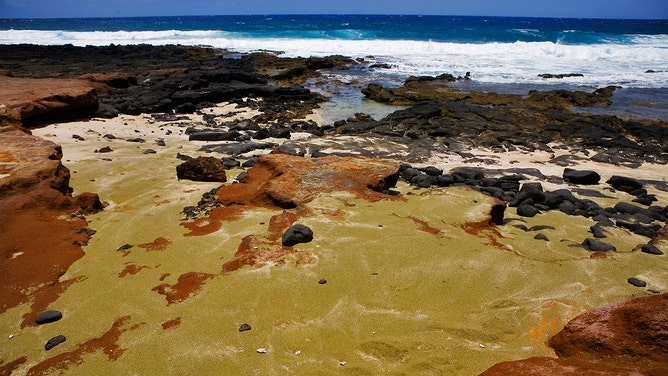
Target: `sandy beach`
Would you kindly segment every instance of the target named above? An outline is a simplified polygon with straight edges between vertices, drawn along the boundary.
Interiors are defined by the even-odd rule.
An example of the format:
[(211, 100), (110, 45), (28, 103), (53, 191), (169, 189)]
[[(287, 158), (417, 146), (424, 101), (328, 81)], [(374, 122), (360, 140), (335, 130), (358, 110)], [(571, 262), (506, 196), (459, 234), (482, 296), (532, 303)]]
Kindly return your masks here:
[[(504, 361), (560, 356), (550, 342), (571, 320), (592, 309), (631, 298), (663, 298), (668, 287), (665, 255), (645, 252), (647, 244), (664, 254), (668, 249), (663, 217), (668, 196), (664, 146), (651, 143), (664, 135), (662, 123), (571, 113), (572, 102), (597, 105), (608, 100), (613, 89), (597, 92), (547, 92), (526, 96), (459, 92), (437, 78), (412, 79), (400, 88), (367, 87), (364, 91), (392, 112), (381, 120), (360, 114), (329, 124), (323, 97), (297, 84), (319, 74), (317, 69), (303, 68), (304, 60), (281, 60), (271, 55), (249, 57), (280, 83), (246, 71), (243, 83), (235, 78), (248, 61), (223, 59), (211, 51), (159, 48), (153, 53), (178, 56), (165, 64), (191, 64), (188, 69), (175, 66), (75, 81), (75, 88), (89, 94), (91, 84), (99, 96), (48, 104), (97, 115), (65, 121), (30, 122), (50, 115), (43, 97), (13, 106), (35, 139), (18, 129), (14, 117), (0, 131), (33, 144), (46, 139), (45, 159), (68, 169), (38, 170), (39, 178), (11, 180), (23, 167), (14, 149), (2, 150), (4, 206), (45, 180), (48, 193), (50, 173), (61, 177), (55, 200), (40, 193), (12, 210), (34, 213), (59, 213), (51, 222), (76, 223), (83, 241), (64, 230), (53, 236), (83, 252), (50, 279), (21, 289), (21, 298), (0, 313), (1, 370), (9, 374), (333, 374), (479, 374)], [(177, 179), (177, 167), (201, 156), (227, 164), (225, 183)], [(286, 246), (282, 237), (296, 223), (308, 227), (314, 235), (311, 240)], [(573, 183), (564, 179), (565, 168), (598, 173), (596, 183)], [(4, 268), (37, 255), (24, 253), (19, 244), (5, 251)], [(33, 319), (44, 310), (59, 310), (62, 319), (38, 326)], [(184, 88), (173, 84), (216, 76), (210, 87)], [(642, 187), (631, 190), (608, 182), (616, 175)], [(92, 197), (96, 193), (103, 210), (91, 210), (80, 197)], [(45, 342), (63, 335), (67, 340), (45, 351)], [(660, 358), (640, 362), (649, 369), (663, 366)], [(311, 65), (354, 63), (338, 57)], [(178, 58), (187, 52), (202, 58), (204, 62)], [(222, 65), (213, 75), (208, 57)], [(48, 234), (50, 227), (34, 227)]]
[[(664, 291), (668, 288), (665, 268), (654, 257), (633, 250), (647, 240), (617, 228), (607, 232), (618, 253), (594, 260), (589, 251), (571, 246), (587, 236), (591, 220), (551, 212), (531, 219), (519, 218), (508, 208), (506, 225), (477, 232), (467, 230), (466, 224), (484, 219), (489, 197), (464, 188), (416, 189), (404, 183), (397, 186), (404, 199), (370, 203), (344, 193), (319, 197), (307, 205), (311, 213), (301, 219), (317, 234), (315, 242), (296, 246), (296, 252), (251, 268), (221, 274), (221, 265), (232, 258), (244, 236), (266, 233), (270, 218), (280, 212), (262, 209), (251, 210), (209, 236), (189, 236), (182, 225), (183, 209), (220, 184), (176, 179), (177, 153), (196, 156), (202, 143), (189, 141), (184, 133), (187, 124), (197, 125), (197, 115), (189, 121), (161, 122), (143, 115), (50, 125), (32, 132), (63, 146), (63, 163), (71, 170), (74, 192), (96, 191), (106, 205), (104, 211), (86, 218), (96, 233), (85, 249), (86, 255), (61, 278), (79, 280), (49, 307), (62, 309), (67, 317), (53, 327), (31, 327), (3, 340), (8, 354), (28, 355), (30, 366), (50, 356), (32, 344), (60, 331), (69, 335), (59, 351), (74, 351), (80, 342), (109, 333), (112, 323), (122, 317), (114, 347), (102, 352), (82, 353), (67, 374), (122, 373), (126, 370), (141, 373), (251, 373), (284, 374), (301, 373), (348, 374), (397, 372), (426, 373), (444, 369), (457, 374), (476, 374), (503, 360), (555, 355), (545, 342), (572, 317), (605, 302), (649, 293), (625, 282), (628, 277), (642, 278), (651, 290)], [(443, 155), (425, 163), (445, 170), (460, 166), (495, 168), (536, 168), (546, 175), (561, 176), (563, 168), (547, 162), (554, 155), (538, 152), (501, 154), (480, 150), (471, 152), (481, 159), (495, 163), (467, 162), (459, 156)], [(665, 171), (665, 165), (644, 165), (642, 169), (627, 169), (595, 163), (582, 163), (576, 168), (597, 170), (604, 179), (620, 173), (640, 179), (655, 179)], [(200, 277), (186, 299), (170, 304), (155, 288), (164, 284), (175, 290), (189, 272)], [(609, 199), (594, 199), (604, 205), (630, 197), (600, 186)], [(27, 307), (20, 306), (3, 314), (5, 325), (20, 319)], [(548, 226), (543, 230), (526, 232), (513, 225)], [(651, 190), (662, 203), (668, 198), (668, 191)], [(222, 105), (213, 111), (236, 113), (234, 106)], [(245, 322), (253, 328), (247, 332), (237, 330)], [(553, 241), (534, 240), (539, 232)], [(240, 169), (227, 171), (231, 181)], [(114, 151), (107, 153), (95, 152), (107, 146)], [(166, 146), (156, 146), (156, 140), (164, 140)], [(543, 182), (547, 190), (558, 186)], [(126, 243), (133, 248), (118, 251)], [(127, 141), (139, 137), (144, 143)]]

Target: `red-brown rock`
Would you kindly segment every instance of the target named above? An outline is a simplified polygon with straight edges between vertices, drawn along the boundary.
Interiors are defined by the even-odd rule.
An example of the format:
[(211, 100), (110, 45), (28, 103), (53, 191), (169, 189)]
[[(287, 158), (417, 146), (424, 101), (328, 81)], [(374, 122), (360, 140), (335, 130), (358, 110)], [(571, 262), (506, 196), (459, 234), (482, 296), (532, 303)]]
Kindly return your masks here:
[(33, 78), (19, 78), (0, 76), (0, 98), (3, 98), (3, 105), (0, 109), (0, 117), (15, 119), (21, 122), (24, 126), (37, 123), (44, 123), (69, 120), (89, 117), (94, 114), (98, 107), (98, 100), (96, 91), (89, 82), (82, 80), (43, 78), (39, 79)]
[(633, 299), (614, 303), (596, 308), (581, 315), (570, 321), (563, 330), (553, 337), (549, 343), (559, 357), (578, 358), (585, 359), (590, 361), (633, 366), (661, 364), (668, 368), (668, 294)]
[(72, 197), (69, 185), (70, 171), (61, 163), (62, 153), (60, 146), (32, 135), (22, 127), (25, 121), (36, 122), (69, 119), (92, 113), (97, 107), (97, 97), (95, 91), (83, 81), (73, 80), (12, 78), (0, 76), (0, 97), (4, 99), (0, 109), (0, 229), (0, 290), (0, 313), (27, 301), (32, 300), (31, 312), (25, 314), (22, 326), (34, 324), (34, 318), (62, 293), (74, 280), (63, 281), (59, 279), (73, 263), (84, 255), (82, 247), (90, 238), (94, 232), (87, 229), (87, 222), (78, 215), (100, 210), (102, 206), (96, 194), (83, 194), (79, 199)]
[(506, 362), (495, 365), (483, 373), (484, 376), (501, 375), (654, 375), (666, 375), (668, 370), (668, 293), (617, 302), (593, 309), (571, 320), (564, 329), (552, 338), (549, 343), (559, 358), (534, 358), (512, 362)]
[(178, 179), (186, 179), (195, 181), (212, 182), (226, 182), (226, 177), (225, 166), (221, 160), (213, 157), (198, 157), (186, 161), (176, 167), (176, 170)]
[(293, 208), (309, 202), (319, 194), (337, 191), (348, 191), (359, 197), (375, 201), (389, 197), (381, 192), (395, 186), (399, 176), (399, 163), (360, 157), (343, 157), (333, 156), (318, 158), (306, 158), (283, 154), (269, 154), (259, 158), (255, 165), (251, 168), (239, 184), (229, 185), (221, 188), (215, 196), (225, 205), (241, 204), (246, 205), (279, 208)]

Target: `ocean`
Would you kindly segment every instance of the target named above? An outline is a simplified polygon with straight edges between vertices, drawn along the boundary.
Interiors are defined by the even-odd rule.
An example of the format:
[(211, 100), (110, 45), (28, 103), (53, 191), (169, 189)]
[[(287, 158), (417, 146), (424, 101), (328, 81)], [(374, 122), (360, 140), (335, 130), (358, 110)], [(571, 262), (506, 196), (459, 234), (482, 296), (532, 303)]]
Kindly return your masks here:
[[(473, 80), (466, 84), (477, 90), (521, 93), (536, 89), (561, 88), (579, 90), (589, 90), (610, 85), (620, 86), (615, 105), (605, 109), (593, 109), (622, 115), (668, 119), (668, 20), (623, 20), (493, 17), (368, 15), (256, 15), (252, 16), (206, 16), (62, 19), (0, 19), (0, 44), (68, 44), (77, 45), (142, 44), (161, 45), (165, 44), (202, 45), (228, 49), (242, 53), (267, 50), (280, 52), (284, 56), (323, 56), (337, 54), (384, 64), (389, 68), (360, 72), (341, 72), (339, 79), (346, 81), (375, 81), (397, 86), (410, 75), (435, 75), (446, 73), (461, 77), (469, 71)], [(582, 76), (546, 80), (538, 75), (545, 74), (578, 74)]]

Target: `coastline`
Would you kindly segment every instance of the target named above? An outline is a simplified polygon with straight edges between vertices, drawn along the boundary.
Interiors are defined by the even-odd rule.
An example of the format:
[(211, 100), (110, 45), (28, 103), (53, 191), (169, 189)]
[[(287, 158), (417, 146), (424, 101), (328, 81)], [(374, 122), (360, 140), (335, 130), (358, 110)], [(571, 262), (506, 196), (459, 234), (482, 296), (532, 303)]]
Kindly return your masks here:
[[(129, 368), (150, 373), (179, 370), (247, 372), (358, 372), (377, 373), (385, 371), (479, 373), (501, 361), (537, 356), (555, 357), (547, 343), (571, 318), (596, 306), (635, 296), (651, 296), (667, 290), (664, 257), (639, 252), (637, 247), (650, 239), (618, 227), (606, 228), (607, 241), (617, 246), (614, 253), (593, 252), (573, 245), (590, 236), (591, 219), (551, 210), (530, 218), (519, 216), (513, 206), (506, 209), (504, 225), (479, 227), (494, 199), (465, 186), (418, 188), (400, 180), (396, 188), (401, 198), (372, 202), (341, 191), (319, 196), (305, 205), (306, 213), (252, 206), (235, 220), (225, 221), (220, 230), (204, 236), (186, 236), (183, 210), (219, 184), (176, 179), (177, 154), (224, 157), (202, 146), (237, 145), (239, 141), (189, 141), (188, 127), (227, 132), (251, 117), (266, 125), (278, 121), (243, 96), (229, 102), (197, 109), (194, 114), (119, 115), (111, 118), (52, 124), (31, 132), (63, 147), (63, 164), (70, 169), (73, 193), (96, 192), (107, 205), (102, 212), (85, 216), (90, 228), (97, 231), (83, 248), (86, 255), (72, 265), (60, 280), (77, 280), (51, 304), (64, 310), (66, 318), (55, 327), (72, 338), (55, 349), (80, 360), (57, 363), (81, 375), (105, 369), (122, 374)], [(635, 168), (592, 161), (587, 149), (571, 140), (542, 150), (524, 145), (513, 151), (479, 147), (443, 151), (427, 144), (430, 154), (410, 163), (416, 168), (431, 166), (447, 171), (460, 167), (484, 168), (488, 177), (511, 174), (511, 169), (539, 170), (544, 178), (526, 175), (522, 183), (540, 182), (546, 191), (567, 188), (606, 207), (635, 197), (603, 183), (614, 174), (640, 179), (661, 206), (668, 202), (664, 163), (642, 162)], [(311, 117), (308, 122), (296, 115), (290, 121), (290, 138), (269, 138), (262, 141), (282, 145), (284, 151), (305, 149), (309, 154), (355, 154), (366, 149), (400, 162), (420, 145), (406, 138), (373, 134), (318, 133), (324, 127), (316, 109), (294, 111)], [(259, 246), (275, 252), (274, 244), (261, 242), (272, 237), (268, 222), (287, 213), (297, 217), (315, 230), (316, 240), (259, 266), (221, 273), (221, 266), (234, 259), (249, 235), (258, 236)], [(4, 363), (27, 356), (23, 369), (51, 364), (38, 343), (53, 330), (34, 326), (17, 332), (14, 323), (30, 309), (22, 304), (2, 314), (3, 326), (13, 333), (8, 343), (12, 355)], [(602, 183), (581, 187), (560, 181), (565, 167), (598, 171)], [(94, 345), (90, 354), (75, 352), (96, 338), (106, 338), (120, 355), (103, 357)], [(269, 153), (272, 149), (260, 149), (230, 156), (242, 162), (252, 155)], [(632, 276), (648, 282), (647, 288), (636, 288), (625, 281)], [(186, 291), (186, 298), (174, 303), (168, 299), (170, 291)], [(243, 169), (236, 167), (227, 171), (229, 187)], [(246, 333), (236, 329), (246, 322), (253, 328)], [(666, 240), (657, 239), (658, 248), (666, 250)], [(163, 361), (146, 363), (146, 356)], [(358, 125), (360, 119), (347, 122), (347, 126)], [(534, 238), (541, 232), (549, 241)], [(116, 251), (127, 243), (134, 247)], [(112, 152), (99, 153), (107, 145)], [(241, 135), (252, 132), (239, 127)], [(128, 142), (139, 137), (145, 142)]]

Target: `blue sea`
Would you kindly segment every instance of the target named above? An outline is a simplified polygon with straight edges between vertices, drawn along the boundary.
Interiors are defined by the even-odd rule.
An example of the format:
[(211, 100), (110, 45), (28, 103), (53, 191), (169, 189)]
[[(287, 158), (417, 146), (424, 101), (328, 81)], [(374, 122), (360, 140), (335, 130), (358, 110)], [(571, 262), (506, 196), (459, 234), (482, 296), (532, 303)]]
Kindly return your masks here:
[[(338, 54), (384, 64), (390, 68), (361, 72), (341, 72), (339, 79), (345, 81), (378, 81), (388, 84), (398, 84), (411, 75), (434, 75), (449, 73), (457, 76), (470, 72), (473, 80), (466, 84), (476, 89), (519, 93), (538, 88), (592, 89), (609, 85), (620, 85), (615, 105), (630, 114), (668, 119), (668, 20), (626, 20), (490, 17), (372, 15), (254, 15), (250, 16), (207, 16), (61, 19), (0, 19), (0, 44), (71, 44), (75, 45), (152, 44), (206, 45), (240, 52), (275, 51), (285, 56), (321, 56)], [(584, 76), (545, 80), (537, 76), (544, 73), (557, 74), (579, 73)]]

